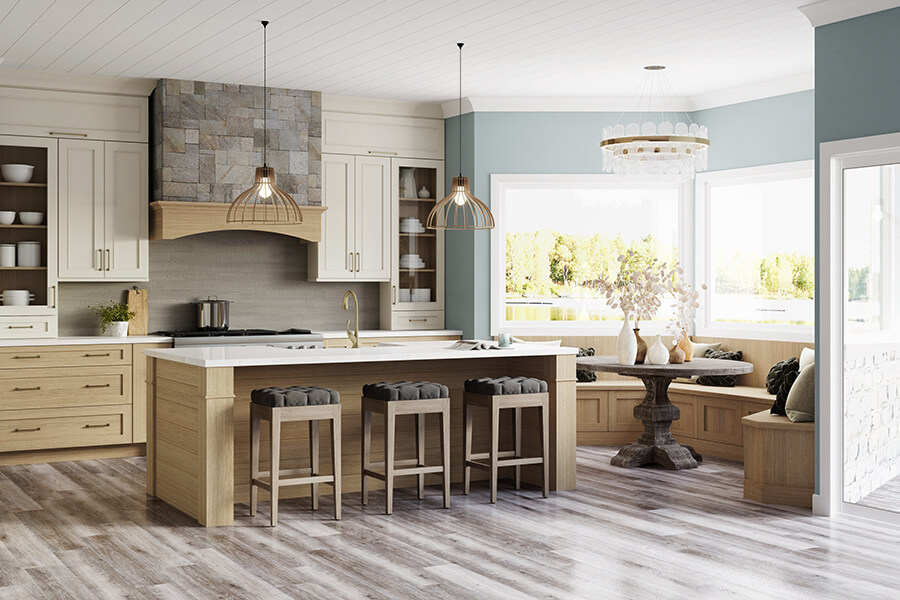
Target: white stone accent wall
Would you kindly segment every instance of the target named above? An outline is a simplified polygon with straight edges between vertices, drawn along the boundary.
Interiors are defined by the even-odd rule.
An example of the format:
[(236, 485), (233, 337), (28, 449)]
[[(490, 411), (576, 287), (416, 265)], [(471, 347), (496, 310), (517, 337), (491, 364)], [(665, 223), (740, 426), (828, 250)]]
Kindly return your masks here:
[(878, 345), (862, 344), (845, 346), (844, 387), (844, 501), (854, 503), (859, 501), (871, 492), (900, 474), (900, 345)]

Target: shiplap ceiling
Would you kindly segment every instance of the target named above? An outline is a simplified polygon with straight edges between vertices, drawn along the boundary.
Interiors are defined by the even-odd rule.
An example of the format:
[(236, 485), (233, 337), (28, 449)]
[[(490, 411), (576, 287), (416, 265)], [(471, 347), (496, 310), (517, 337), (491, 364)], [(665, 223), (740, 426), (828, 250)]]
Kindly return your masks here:
[(166, 78), (253, 84), (262, 83), (262, 19), (269, 19), (269, 85), (316, 90), (329, 94), (433, 102), (444, 102), (457, 96), (457, 41), (465, 41), (464, 92), (469, 97), (630, 96), (640, 83), (644, 64), (667, 64), (669, 80), (679, 95), (691, 97), (813, 72), (813, 29), (797, 8), (810, 0), (163, 0), (0, 0), (0, 54), (5, 68), (123, 77)]

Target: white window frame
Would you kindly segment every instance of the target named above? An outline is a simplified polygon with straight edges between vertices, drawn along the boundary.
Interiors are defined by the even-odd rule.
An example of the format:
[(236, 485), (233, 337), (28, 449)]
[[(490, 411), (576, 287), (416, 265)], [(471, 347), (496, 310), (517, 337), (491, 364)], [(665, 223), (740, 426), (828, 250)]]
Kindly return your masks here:
[[(701, 291), (700, 307), (695, 314), (695, 332), (697, 336), (727, 338), (804, 342), (813, 342), (815, 334), (814, 326), (760, 324), (725, 324), (712, 322), (709, 309), (713, 284), (710, 253), (710, 186), (723, 184), (734, 185), (771, 182), (796, 177), (808, 177), (815, 180), (815, 165), (813, 160), (710, 172), (697, 175), (695, 184), (696, 240), (695, 288)], [(706, 290), (699, 289), (702, 284), (708, 285)], [(814, 220), (814, 213), (808, 217)]]
[[(495, 216), (496, 227), (491, 231), (491, 335), (506, 333), (517, 335), (552, 336), (575, 335), (614, 335), (621, 329), (622, 323), (617, 321), (579, 322), (557, 322), (525, 325), (521, 322), (505, 320), (505, 230), (503, 216), (506, 210), (515, 210), (506, 196), (507, 191), (518, 189), (624, 189), (673, 189), (673, 183), (626, 183), (613, 174), (491, 174), (491, 208)], [(677, 186), (679, 230), (677, 242), (680, 258), (687, 280), (691, 281), (693, 265), (693, 212), (690, 197), (690, 181)], [(642, 332), (647, 335), (664, 334), (664, 325), (642, 323)]]

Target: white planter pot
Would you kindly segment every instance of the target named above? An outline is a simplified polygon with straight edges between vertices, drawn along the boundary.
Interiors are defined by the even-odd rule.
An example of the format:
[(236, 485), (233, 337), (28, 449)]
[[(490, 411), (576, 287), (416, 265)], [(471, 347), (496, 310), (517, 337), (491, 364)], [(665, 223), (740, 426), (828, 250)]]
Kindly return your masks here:
[(637, 353), (637, 341), (629, 315), (626, 315), (625, 321), (617, 339), (616, 352), (618, 363), (624, 365), (634, 365)]
[(117, 321), (108, 323), (106, 330), (105, 335), (115, 337), (123, 337), (127, 336), (129, 323), (128, 321)]

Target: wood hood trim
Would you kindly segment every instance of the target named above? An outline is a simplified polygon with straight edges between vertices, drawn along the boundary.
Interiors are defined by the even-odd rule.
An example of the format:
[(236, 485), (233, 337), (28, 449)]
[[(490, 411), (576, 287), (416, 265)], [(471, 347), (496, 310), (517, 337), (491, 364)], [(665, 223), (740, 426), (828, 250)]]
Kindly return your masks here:
[(300, 206), (303, 222), (295, 225), (256, 224), (246, 223), (226, 223), (226, 215), (230, 205), (222, 203), (166, 201), (155, 201), (150, 204), (151, 216), (150, 240), (174, 239), (202, 233), (217, 231), (245, 230), (270, 232), (297, 238), (309, 242), (320, 242), (322, 238), (322, 215), (327, 208), (320, 206)]

